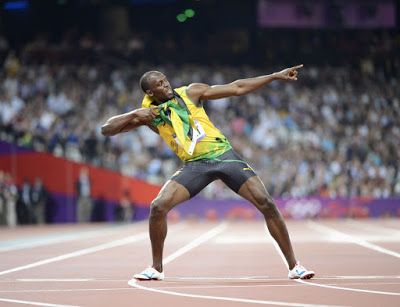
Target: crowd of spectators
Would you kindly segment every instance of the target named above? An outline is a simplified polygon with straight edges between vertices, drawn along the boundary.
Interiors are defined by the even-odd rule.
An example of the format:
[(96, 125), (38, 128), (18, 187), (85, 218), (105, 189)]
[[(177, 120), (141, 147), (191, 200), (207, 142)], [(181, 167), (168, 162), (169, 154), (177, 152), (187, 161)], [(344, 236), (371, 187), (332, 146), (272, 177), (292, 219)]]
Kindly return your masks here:
[[(357, 67), (341, 66), (306, 66), (300, 72), (299, 80), (295, 83), (275, 82), (251, 94), (208, 102), (205, 105), (212, 121), (230, 140), (234, 148), (247, 159), (263, 180), (271, 194), (276, 197), (319, 195), (333, 197), (392, 197), (400, 195), (400, 92), (398, 75), (389, 74), (371, 58), (365, 57)], [(174, 87), (196, 82), (204, 82), (210, 84), (223, 84), (237, 79), (265, 74), (284, 67), (257, 68), (253, 66), (225, 66), (198, 64), (175, 65), (167, 63), (155, 66), (143, 63), (109, 65), (102, 62), (67, 63), (62, 61), (28, 63), (9, 51), (0, 75), (0, 139), (76, 161), (108, 168), (158, 184), (162, 183), (177, 170), (180, 162), (156, 134), (144, 127), (115, 137), (102, 137), (99, 129), (108, 117), (140, 107), (143, 97), (137, 81), (143, 72), (155, 69), (165, 72)], [(207, 197), (233, 197), (232, 193), (217, 181), (202, 192)]]
[(37, 176), (32, 184), (26, 177), (20, 189), (18, 189), (11, 174), (0, 170), (0, 225), (6, 225), (12, 227), (16, 226), (18, 224), (44, 224), (46, 221), (46, 206), (48, 194), (40, 178)]

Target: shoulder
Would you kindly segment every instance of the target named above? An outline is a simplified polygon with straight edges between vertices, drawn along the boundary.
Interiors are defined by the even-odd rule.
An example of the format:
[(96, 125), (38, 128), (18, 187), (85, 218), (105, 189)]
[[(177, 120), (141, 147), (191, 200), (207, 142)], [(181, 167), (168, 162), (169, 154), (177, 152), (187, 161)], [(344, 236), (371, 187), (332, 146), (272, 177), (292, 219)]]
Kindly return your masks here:
[(202, 93), (211, 87), (210, 86), (210, 85), (203, 83), (192, 83), (188, 85), (186, 90), (189, 95), (191, 94), (196, 95), (194, 94)]
[(197, 101), (193, 99), (193, 97), (188, 90), (189, 89), (191, 85), (187, 85), (189, 86), (184, 86), (177, 88), (174, 89), (176, 93), (182, 97), (182, 98), (187, 100), (192, 103), (192, 104), (197, 105)]
[(200, 83), (193, 83), (189, 85), (188, 85), (186, 89), (186, 94), (195, 104), (199, 104), (201, 102), (201, 98), (203, 95), (210, 87), (208, 84)]
[(188, 87), (189, 86), (184, 85), (186, 86), (182, 86), (178, 88), (174, 88), (174, 91), (178, 93), (181, 96), (186, 96), (187, 94), (186, 95), (186, 91)]

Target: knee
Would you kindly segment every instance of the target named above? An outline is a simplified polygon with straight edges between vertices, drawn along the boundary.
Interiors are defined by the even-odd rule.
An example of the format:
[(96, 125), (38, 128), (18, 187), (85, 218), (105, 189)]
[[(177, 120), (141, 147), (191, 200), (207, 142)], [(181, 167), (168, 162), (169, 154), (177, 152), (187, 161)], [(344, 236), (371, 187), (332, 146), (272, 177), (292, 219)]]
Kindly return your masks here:
[(152, 201), (150, 208), (150, 218), (157, 218), (161, 217), (166, 216), (169, 211), (167, 204), (168, 202), (162, 199), (156, 199)]
[(274, 201), (270, 195), (266, 194), (262, 195), (258, 198), (259, 208), (261, 212), (265, 217), (272, 218), (276, 218), (280, 216), (280, 215), (279, 211)]

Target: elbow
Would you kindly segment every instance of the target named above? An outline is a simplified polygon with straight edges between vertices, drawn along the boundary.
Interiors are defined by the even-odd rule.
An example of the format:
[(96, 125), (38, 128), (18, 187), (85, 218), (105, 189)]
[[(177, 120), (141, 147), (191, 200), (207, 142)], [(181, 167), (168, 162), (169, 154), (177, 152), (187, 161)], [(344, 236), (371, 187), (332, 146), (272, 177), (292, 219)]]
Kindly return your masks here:
[(240, 87), (240, 85), (235, 91), (234, 96), (242, 96), (248, 93), (249, 91), (244, 88), (245, 87)]
[(112, 130), (110, 125), (108, 124), (106, 124), (101, 127), (101, 131), (102, 135), (107, 136), (111, 136), (115, 134)]
[(242, 84), (242, 80), (238, 80), (232, 83), (233, 87), (234, 85), (233, 91), (233, 95), (231, 96), (241, 96), (246, 94), (250, 91), (246, 88), (245, 84)]
[(246, 90), (242, 88), (238, 88), (235, 93), (235, 96), (242, 96), (248, 93), (250, 91), (246, 91)]

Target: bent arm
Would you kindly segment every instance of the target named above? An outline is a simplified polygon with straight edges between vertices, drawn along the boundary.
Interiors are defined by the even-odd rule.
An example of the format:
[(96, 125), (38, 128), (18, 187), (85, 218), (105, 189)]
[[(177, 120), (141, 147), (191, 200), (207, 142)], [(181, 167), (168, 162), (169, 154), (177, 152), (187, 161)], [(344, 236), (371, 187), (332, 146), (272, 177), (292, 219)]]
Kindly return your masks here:
[(240, 96), (256, 90), (265, 85), (275, 80), (297, 80), (297, 69), (303, 67), (303, 65), (298, 65), (269, 75), (265, 75), (251, 78), (237, 80), (228, 84), (211, 86), (206, 84), (194, 83), (189, 86), (186, 91), (188, 96), (196, 103), (201, 100), (210, 100), (234, 96)]
[(126, 132), (136, 128), (140, 126), (150, 124), (151, 120), (155, 118), (156, 114), (153, 109), (147, 108), (143, 108), (141, 109), (137, 109), (120, 115), (114, 116), (108, 119), (105, 124), (101, 128), (101, 133), (106, 136), (111, 136), (115, 135), (119, 133)]
[(136, 115), (135, 110), (130, 112), (112, 117), (107, 120), (105, 124), (101, 127), (101, 133), (106, 136), (112, 136), (117, 134), (131, 130), (141, 125), (139, 120)]

